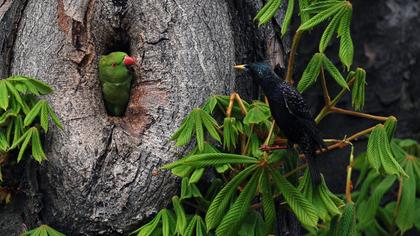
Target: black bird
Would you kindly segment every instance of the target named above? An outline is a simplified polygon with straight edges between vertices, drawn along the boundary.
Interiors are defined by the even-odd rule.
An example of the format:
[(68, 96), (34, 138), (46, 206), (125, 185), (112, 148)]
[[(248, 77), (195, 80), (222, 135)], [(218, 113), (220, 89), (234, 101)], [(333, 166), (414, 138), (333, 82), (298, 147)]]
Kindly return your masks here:
[(313, 117), (310, 113), (310, 110), (299, 92), (285, 81), (279, 78), (273, 70), (271, 66), (265, 63), (250, 63), (252, 64), (238, 65), (234, 68), (243, 70), (251, 76), (256, 84), (260, 85), (268, 100), (271, 113), (278, 127), (283, 131), (287, 138), (289, 147), (293, 147), (293, 144), (298, 144), (308, 163), (311, 180), (314, 185), (319, 185), (321, 181), (321, 177), (318, 167), (316, 156), (316, 149), (325, 147)]

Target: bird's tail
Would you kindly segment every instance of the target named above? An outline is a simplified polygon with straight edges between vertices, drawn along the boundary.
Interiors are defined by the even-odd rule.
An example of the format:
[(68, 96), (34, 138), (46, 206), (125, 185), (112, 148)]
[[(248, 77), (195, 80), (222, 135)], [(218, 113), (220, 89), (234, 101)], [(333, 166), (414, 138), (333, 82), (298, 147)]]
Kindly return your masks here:
[(321, 175), (319, 170), (317, 161), (315, 149), (314, 151), (305, 152), (305, 158), (307, 161), (312, 184), (315, 186), (318, 186), (321, 182)]

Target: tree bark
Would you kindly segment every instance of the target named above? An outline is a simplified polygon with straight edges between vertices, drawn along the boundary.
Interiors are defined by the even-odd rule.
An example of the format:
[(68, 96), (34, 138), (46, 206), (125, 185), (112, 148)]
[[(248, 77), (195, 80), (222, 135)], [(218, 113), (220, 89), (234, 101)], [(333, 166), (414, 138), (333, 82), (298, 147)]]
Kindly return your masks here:
[[(69, 235), (117, 235), (129, 232), (170, 202), (172, 195), (176, 193), (177, 181), (169, 172), (159, 169), (164, 164), (175, 160), (184, 154), (185, 148), (175, 148), (174, 143), (169, 141), (170, 136), (190, 110), (201, 105), (211, 94), (228, 94), (233, 90), (238, 90), (248, 98), (253, 97), (251, 82), (239, 82), (232, 67), (237, 62), (257, 61), (267, 58), (274, 64), (284, 65), (284, 45), (275, 34), (276, 20), (269, 26), (256, 29), (251, 20), (262, 2), (237, 0), (231, 1), (170, 0), (162, 1), (142, 0), (88, 0), (28, 1), (3, 0), (0, 5), (0, 75), (6, 77), (13, 74), (31, 76), (47, 82), (56, 90), (46, 98), (57, 113), (64, 126), (63, 131), (52, 127), (44, 142), (48, 159), (40, 169), (26, 175), (27, 186), (40, 186), (28, 190), (22, 200), (0, 210), (0, 225), (6, 225), (0, 232), (11, 235), (41, 223), (46, 223)], [(103, 105), (97, 72), (98, 56), (114, 51), (125, 51), (139, 60), (135, 69), (130, 101), (125, 116), (120, 118), (108, 116)], [(10, 213), (20, 223), (11, 226), (5, 218)]]

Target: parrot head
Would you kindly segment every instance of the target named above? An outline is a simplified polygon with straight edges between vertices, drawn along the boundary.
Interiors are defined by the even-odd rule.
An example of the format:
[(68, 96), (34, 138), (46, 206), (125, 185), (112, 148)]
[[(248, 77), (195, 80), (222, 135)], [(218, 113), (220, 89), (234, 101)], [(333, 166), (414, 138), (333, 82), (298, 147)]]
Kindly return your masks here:
[(134, 58), (129, 56), (124, 52), (114, 52), (100, 57), (99, 65), (100, 77), (105, 81), (113, 83), (120, 83), (125, 81), (129, 77), (130, 73), (128, 66), (135, 64), (136, 62)]

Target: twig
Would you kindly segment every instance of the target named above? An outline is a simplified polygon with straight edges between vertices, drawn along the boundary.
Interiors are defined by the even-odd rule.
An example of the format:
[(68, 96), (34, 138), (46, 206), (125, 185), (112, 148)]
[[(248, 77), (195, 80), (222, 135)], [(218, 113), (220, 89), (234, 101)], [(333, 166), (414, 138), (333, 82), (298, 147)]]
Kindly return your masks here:
[(347, 167), (347, 172), (346, 185), (345, 194), (347, 204), (352, 202), (351, 190), (352, 192), (352, 184), (351, 177), (354, 161), (354, 147), (351, 142), (347, 142), (350, 146), (351, 144), (351, 150), (349, 164)]
[(330, 110), (332, 112), (337, 113), (354, 116), (361, 117), (363, 118), (376, 120), (381, 121), (385, 121), (389, 118), (388, 117), (378, 116), (372, 115), (365, 113), (358, 112), (344, 109), (335, 107), (331, 107)]
[(297, 31), (294, 36), (293, 39), (290, 55), (289, 54), (288, 66), (287, 70), (286, 79), (285, 79), (289, 84), (293, 84), (294, 82), (292, 78), (294, 64), (295, 62), (295, 57), (300, 40), (303, 33), (303, 31)]
[(234, 94), (235, 98), (243, 114), (246, 115), (248, 111), (247, 110), (243, 103), (241, 98), (240, 98), (239, 94), (235, 93)]
[(231, 117), (231, 113), (233, 108), (235, 96), (236, 93), (232, 93), (230, 97), (230, 99), (228, 107), (226, 111), (226, 115), (227, 117)]

